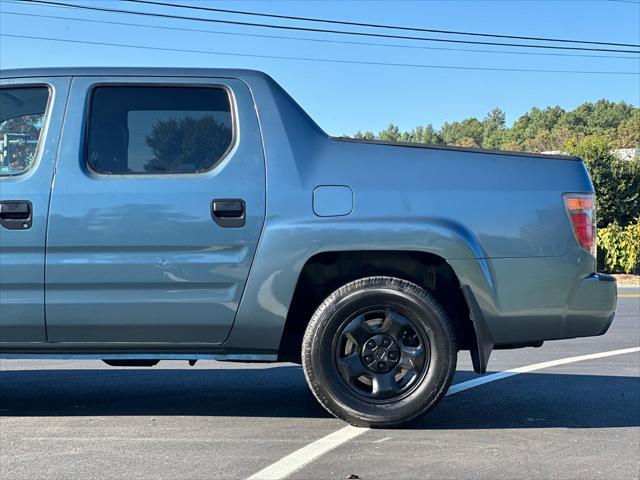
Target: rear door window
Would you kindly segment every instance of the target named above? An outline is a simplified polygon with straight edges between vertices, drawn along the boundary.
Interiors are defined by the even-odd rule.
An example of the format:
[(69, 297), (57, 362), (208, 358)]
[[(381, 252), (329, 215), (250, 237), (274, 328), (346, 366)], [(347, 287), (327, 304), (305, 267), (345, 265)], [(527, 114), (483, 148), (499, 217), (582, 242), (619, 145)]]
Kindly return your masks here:
[(224, 158), (233, 144), (233, 125), (230, 96), (226, 89), (219, 87), (138, 86), (99, 86), (93, 89), (90, 102), (86, 151), (86, 162), (93, 171), (103, 174), (172, 174), (198, 173), (210, 170)]
[(0, 176), (18, 175), (24, 173), (33, 167), (36, 161), (49, 97), (49, 89), (45, 87), (5, 87), (0, 89)]

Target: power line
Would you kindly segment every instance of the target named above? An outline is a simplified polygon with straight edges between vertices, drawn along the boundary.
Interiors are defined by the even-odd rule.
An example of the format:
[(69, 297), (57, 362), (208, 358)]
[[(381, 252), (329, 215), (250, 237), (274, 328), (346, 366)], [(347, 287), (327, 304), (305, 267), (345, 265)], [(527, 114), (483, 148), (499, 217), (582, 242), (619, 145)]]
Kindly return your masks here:
[(640, 51), (630, 50), (596, 48), (522, 44), (463, 40), (432, 38), (373, 33), (348, 31), (279, 25), (216, 19), (149, 12), (144, 12), (74, 4), (44, 0), (17, 0), (26, 4), (38, 4), (59, 6), (87, 10), (155, 17), (214, 23), (219, 23), (244, 26), (313, 32), (381, 38), (387, 38), (448, 43), (518, 47), (529, 48), (564, 50), (621, 53), (640, 54)]
[(343, 25), (407, 31), (460, 35), (480, 37), (498, 38), (565, 43), (572, 43), (615, 46), (636, 47), (640, 47), (640, 44), (615, 43), (610, 42), (540, 37), (535, 37), (499, 34), (433, 29), (384, 24), (380, 24), (307, 17), (273, 14), (201, 6), (170, 3), (151, 0), (120, 0), (126, 2), (187, 9), (223, 13), (227, 13), (250, 16), (291, 20)]
[(547, 69), (531, 69), (488, 67), (478, 67), (447, 65), (441, 65), (394, 63), (369, 61), (349, 60), (287, 56), (235, 53), (206, 50), (184, 49), (134, 45), (118, 43), (78, 40), (0, 33), (0, 37), (17, 38), (69, 43), (106, 46), (152, 50), (227, 56), (283, 60), (330, 63), (398, 67), (432, 69), (512, 72), (537, 73), (582, 74), (615, 75), (640, 75), (640, 72), (610, 71), (559, 70)]
[(1, 15), (9, 15), (67, 20), (101, 24), (127, 26), (178, 31), (195, 32), (219, 35), (223, 35), (300, 41), (309, 42), (355, 45), (400, 48), (466, 52), (521, 55), (548, 56), (594, 58), (638, 60), (630, 56), (612, 55), (603, 55), (539, 52), (531, 52), (504, 50), (471, 49), (448, 47), (438, 47), (419, 45), (410, 45), (352, 41), (284, 36), (230, 32), (159, 25), (153, 25), (92, 19), (53, 15), (37, 14), (1, 11)]

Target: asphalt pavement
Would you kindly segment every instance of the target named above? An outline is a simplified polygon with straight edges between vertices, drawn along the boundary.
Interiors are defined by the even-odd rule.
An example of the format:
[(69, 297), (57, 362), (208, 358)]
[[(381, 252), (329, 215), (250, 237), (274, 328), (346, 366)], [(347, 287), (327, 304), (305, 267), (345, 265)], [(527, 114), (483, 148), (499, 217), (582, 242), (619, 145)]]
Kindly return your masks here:
[[(246, 478), (346, 425), (323, 411), (308, 389), (299, 365), (237, 364), (203, 361), (190, 368), (186, 362), (162, 362), (154, 368), (113, 368), (96, 361), (1, 360), (0, 365), (0, 479), (155, 479)], [(640, 353), (636, 352), (572, 362), (498, 380), (448, 396), (430, 415), (405, 429), (368, 430), (289, 475), (292, 479), (345, 479), (351, 475), (363, 479), (470, 478), (640, 479)], [(558, 359), (640, 347), (640, 288), (621, 289), (617, 317), (605, 336), (545, 343), (544, 347), (493, 352), (488, 369), (495, 372)], [(455, 384), (474, 378), (468, 352), (460, 352)]]

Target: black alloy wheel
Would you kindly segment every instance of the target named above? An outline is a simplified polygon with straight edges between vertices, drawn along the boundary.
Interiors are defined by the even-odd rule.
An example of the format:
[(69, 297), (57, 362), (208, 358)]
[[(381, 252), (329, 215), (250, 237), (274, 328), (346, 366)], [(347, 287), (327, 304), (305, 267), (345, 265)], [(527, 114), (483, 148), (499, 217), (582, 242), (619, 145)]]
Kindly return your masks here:
[(330, 412), (356, 426), (391, 427), (403, 424), (429, 411), (443, 398), (455, 372), (457, 347), (454, 330), (444, 310), (430, 293), (413, 283), (393, 277), (368, 277), (351, 282), (332, 293), (318, 308), (308, 324), (302, 344), (302, 363), (307, 382), (319, 402)]
[(427, 339), (420, 333), (420, 329), (400, 313), (383, 307), (374, 307), (359, 314), (349, 321), (346, 326), (338, 336), (334, 346), (336, 364), (344, 380), (356, 393), (375, 400), (386, 400), (400, 397), (411, 390), (428, 370), (429, 360), (429, 344)]

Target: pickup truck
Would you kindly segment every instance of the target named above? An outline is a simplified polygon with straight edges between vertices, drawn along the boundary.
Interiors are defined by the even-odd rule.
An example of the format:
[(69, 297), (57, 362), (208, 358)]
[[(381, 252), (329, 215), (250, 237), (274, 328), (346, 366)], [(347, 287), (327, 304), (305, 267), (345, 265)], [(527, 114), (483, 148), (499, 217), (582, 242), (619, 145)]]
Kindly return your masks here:
[(300, 362), (311, 390), (327, 411), (355, 425), (378, 427), (397, 426), (429, 411), (444, 397), (455, 371), (458, 351), (469, 350), (475, 372), (484, 373), (492, 349), (536, 347), (549, 340), (601, 335), (610, 327), (616, 307), (616, 279), (596, 272), (594, 188), (580, 158), (329, 137), (273, 79), (257, 71), (226, 69), (68, 68), (2, 70), (0, 82), (0, 350), (1, 358), (95, 358), (116, 366), (152, 366), (162, 359)]

